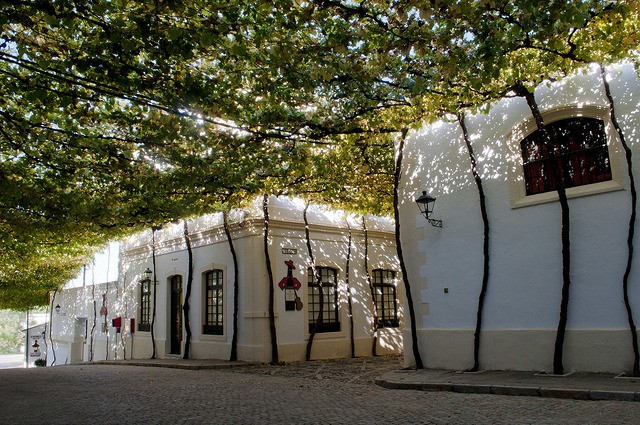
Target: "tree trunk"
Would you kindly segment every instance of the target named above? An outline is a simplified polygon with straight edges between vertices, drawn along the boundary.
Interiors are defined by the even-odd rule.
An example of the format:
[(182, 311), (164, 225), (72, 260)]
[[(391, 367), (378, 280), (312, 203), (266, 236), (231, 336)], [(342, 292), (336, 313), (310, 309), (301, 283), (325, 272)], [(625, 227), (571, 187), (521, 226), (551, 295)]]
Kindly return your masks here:
[(378, 324), (377, 309), (375, 299), (375, 292), (369, 271), (368, 264), (368, 230), (366, 224), (365, 216), (363, 214), (362, 219), (364, 234), (364, 240), (365, 244), (364, 251), (364, 263), (365, 275), (367, 283), (369, 287), (370, 291), (372, 306), (372, 315), (373, 327), (372, 332), (373, 336), (372, 347), (372, 356), (377, 356), (377, 349), (378, 329), (377, 322)]
[(481, 289), (479, 296), (474, 337), (474, 364), (470, 371), (478, 371), (480, 366), (479, 361), (480, 339), (482, 327), (482, 322), (484, 306), (484, 301), (487, 291), (489, 275), (489, 223), (485, 196), (483, 187), (482, 180), (477, 170), (477, 163), (466, 125), (464, 113), (459, 113), (458, 119), (463, 132), (464, 139), (471, 163), (471, 170), (478, 190), (481, 214), (483, 222), (484, 231), (483, 244), (483, 273)]
[(403, 129), (402, 135), (400, 141), (394, 174), (394, 198), (393, 203), (395, 223), (395, 233), (398, 259), (401, 267), (403, 281), (409, 314), (409, 320), (411, 329), (412, 343), (412, 351), (414, 358), (416, 369), (423, 369), (423, 364), (419, 350), (417, 336), (415, 312), (409, 279), (403, 255), (400, 233), (399, 196), (398, 192), (401, 175), (403, 154), (404, 145), (407, 133), (407, 129)]
[(233, 261), (234, 279), (233, 315), (233, 333), (231, 345), (231, 351), (229, 361), (237, 361), (237, 350), (238, 328), (239, 289), (238, 264), (237, 255), (235, 249), (228, 222), (228, 214), (224, 210), (223, 215), (224, 230), (226, 235)]
[[(323, 294), (321, 278), (317, 271), (310, 238), (309, 226), (307, 214), (309, 204), (307, 201), (303, 213), (303, 217), (305, 225), (305, 232), (306, 244), (310, 261), (310, 265), (314, 279), (317, 283), (319, 292), (319, 313), (311, 330), (306, 348), (306, 355), (305, 357), (306, 361), (310, 361), (312, 346), (317, 331), (323, 323), (324, 298)], [(311, 291), (310, 290), (307, 286), (307, 291)]]
[(542, 134), (546, 144), (548, 152), (555, 152), (550, 158), (552, 172), (556, 183), (558, 197), (561, 208), (562, 226), (561, 230), (562, 252), (562, 274), (563, 280), (559, 320), (554, 349), (553, 374), (564, 374), (563, 357), (563, 350), (568, 314), (568, 307), (571, 281), (570, 276), (570, 221), (569, 206), (564, 183), (558, 169), (553, 140), (546, 128), (533, 93), (520, 84), (516, 88), (517, 93), (524, 96), (535, 120), (537, 128)]
[(606, 71), (603, 65), (599, 64), (601, 77), (609, 104), (610, 119), (618, 135), (624, 150), (627, 163), (627, 169), (630, 183), (631, 205), (631, 212), (629, 221), (627, 242), (628, 250), (627, 262), (623, 278), (623, 292), (624, 302), (631, 334), (634, 357), (634, 361), (632, 371), (632, 376), (640, 376), (640, 351), (638, 345), (638, 339), (628, 292), (629, 277), (631, 272), (633, 259), (634, 246), (633, 241), (634, 237), (637, 206), (637, 195), (632, 165), (632, 152), (626, 141), (624, 134), (617, 120), (614, 105), (614, 100), (608, 83), (606, 79)]
[(263, 196), (264, 230), (264, 250), (269, 286), (269, 322), (272, 352), (271, 364), (279, 364), (277, 339), (275, 321), (275, 304), (274, 285), (273, 274), (269, 251), (269, 214), (268, 207), (269, 195), (265, 193)]
[(183, 359), (189, 359), (190, 355), (190, 345), (192, 334), (190, 323), (190, 300), (193, 278), (193, 254), (189, 234), (187, 221), (183, 220), (184, 235), (188, 256), (188, 261), (187, 282), (184, 302), (183, 307), (184, 323), (186, 336), (185, 345), (183, 356)]

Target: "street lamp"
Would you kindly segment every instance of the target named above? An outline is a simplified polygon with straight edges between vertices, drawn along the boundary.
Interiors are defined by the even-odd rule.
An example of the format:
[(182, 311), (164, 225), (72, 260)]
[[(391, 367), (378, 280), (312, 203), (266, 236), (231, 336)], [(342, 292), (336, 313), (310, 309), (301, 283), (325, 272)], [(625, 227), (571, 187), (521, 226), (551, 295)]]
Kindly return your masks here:
[(430, 218), (431, 214), (432, 214), (436, 198), (433, 197), (427, 194), (426, 191), (422, 191), (422, 195), (418, 197), (415, 201), (421, 213), (427, 220), (432, 226), (442, 228), (442, 221), (440, 220)]

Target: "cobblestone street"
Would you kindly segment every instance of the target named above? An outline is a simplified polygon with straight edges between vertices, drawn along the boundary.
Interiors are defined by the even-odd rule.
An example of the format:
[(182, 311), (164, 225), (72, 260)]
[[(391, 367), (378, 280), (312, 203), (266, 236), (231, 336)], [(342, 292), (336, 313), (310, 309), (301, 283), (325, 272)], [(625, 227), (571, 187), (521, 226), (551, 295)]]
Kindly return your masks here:
[(57, 423), (72, 424), (96, 423), (105, 424), (159, 423), (286, 424), (411, 424), (489, 423), (520, 424), (563, 423), (589, 423), (606, 424), (637, 423), (640, 419), (640, 402), (566, 400), (535, 397), (518, 397), (384, 389), (373, 384), (374, 378), (384, 373), (402, 367), (399, 357), (382, 357), (350, 360), (296, 363), (283, 366), (251, 365), (229, 369), (197, 370), (119, 365), (81, 365), (26, 369), (6, 369), (0, 371), (0, 423), (13, 424)]

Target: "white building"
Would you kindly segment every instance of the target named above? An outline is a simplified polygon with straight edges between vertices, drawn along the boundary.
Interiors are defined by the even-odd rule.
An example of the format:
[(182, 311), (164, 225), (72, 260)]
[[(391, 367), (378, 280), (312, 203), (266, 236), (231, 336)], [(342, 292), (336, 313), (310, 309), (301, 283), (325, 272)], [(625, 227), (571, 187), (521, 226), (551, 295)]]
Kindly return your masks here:
[[(152, 331), (156, 358), (184, 355), (187, 331), (183, 309), (186, 300), (190, 266), (183, 221), (155, 231), (140, 233), (121, 244), (118, 279), (112, 282), (66, 288), (56, 294), (53, 305), (60, 305), (60, 314), (53, 313), (53, 337), (59, 360), (63, 357), (69, 362), (123, 358), (149, 358), (153, 356)], [(401, 331), (403, 313), (399, 301), (403, 296), (398, 269), (392, 221), (384, 218), (355, 216), (312, 206), (308, 209), (309, 230), (313, 256), (323, 282), (324, 304), (323, 324), (314, 336), (311, 359), (350, 357), (352, 342), (355, 356), (371, 355), (375, 336), (377, 354), (398, 353), (402, 350)], [(308, 253), (303, 216), (304, 203), (270, 196), (268, 247), (273, 278), (274, 316), (279, 361), (304, 360), (308, 340), (318, 314), (319, 297), (317, 285), (307, 279), (311, 261)], [(189, 299), (190, 359), (229, 359), (234, 335), (234, 263), (229, 243), (224, 230), (222, 213), (186, 221), (192, 253), (192, 281)], [(264, 217), (261, 200), (248, 209), (231, 213), (228, 221), (238, 265), (237, 356), (239, 360), (268, 362), (272, 360), (270, 321), (270, 286), (264, 247)], [(278, 284), (289, 275), (301, 284), (297, 289)], [(113, 326), (115, 318), (121, 318), (120, 332)], [(154, 272), (147, 281), (144, 273), (147, 268)], [(372, 290), (375, 294), (376, 316)], [(153, 260), (155, 238), (155, 268)]]
[[(559, 319), (562, 283), (561, 209), (551, 183), (544, 148), (533, 139), (536, 127), (525, 98), (513, 97), (494, 103), (487, 115), (470, 116), (465, 120), (484, 190), (489, 225), (489, 279), (484, 303), (479, 358), (480, 368), (551, 371)], [(570, 210), (571, 281), (563, 361), (567, 371), (628, 371), (633, 363), (632, 337), (623, 299), (622, 283), (627, 259), (627, 239), (631, 210), (630, 182), (623, 147), (609, 116), (609, 105), (598, 69), (592, 68), (585, 73), (537, 88), (534, 94), (546, 123), (576, 135), (575, 127), (588, 128), (588, 145), (570, 142), (564, 145), (561, 158)], [(419, 348), (425, 367), (463, 370), (474, 366), (474, 334), (483, 274), (483, 227), (478, 190), (459, 122), (442, 122), (427, 126), (409, 136), (404, 149), (400, 192), (401, 238), (415, 305)], [(625, 64), (608, 68), (608, 79), (615, 104), (615, 113), (633, 153), (633, 173), (640, 177), (640, 82), (632, 65)], [(637, 325), (640, 320), (640, 258), (636, 253), (629, 282), (629, 299)], [(432, 217), (443, 221), (443, 228), (431, 226), (419, 212), (415, 200), (424, 190), (437, 199)], [(405, 353), (411, 363), (410, 332), (406, 330)], [(579, 141), (585, 141), (585, 134), (577, 134)]]

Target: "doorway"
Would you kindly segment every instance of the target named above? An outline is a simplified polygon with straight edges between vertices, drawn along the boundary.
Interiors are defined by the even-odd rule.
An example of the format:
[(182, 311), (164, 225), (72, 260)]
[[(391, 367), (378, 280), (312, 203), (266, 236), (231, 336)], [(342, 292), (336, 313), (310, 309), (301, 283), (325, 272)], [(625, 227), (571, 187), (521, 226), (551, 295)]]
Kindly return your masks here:
[(182, 331), (182, 276), (178, 275), (170, 277), (170, 313), (169, 317), (170, 321), (170, 354), (181, 355)]

